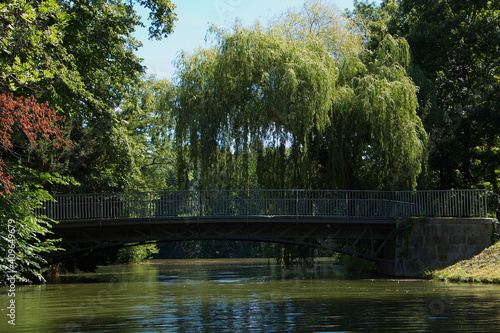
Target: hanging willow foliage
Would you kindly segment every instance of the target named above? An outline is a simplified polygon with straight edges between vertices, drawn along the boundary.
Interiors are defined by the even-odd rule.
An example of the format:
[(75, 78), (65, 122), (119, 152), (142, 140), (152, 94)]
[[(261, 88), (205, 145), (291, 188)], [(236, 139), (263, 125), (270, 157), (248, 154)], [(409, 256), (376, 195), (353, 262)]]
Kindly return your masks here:
[(389, 36), (371, 53), (362, 52), (339, 54), (339, 48), (332, 49), (332, 40), (325, 41), (314, 34), (300, 36), (277, 33), (278, 29), (246, 28), (236, 25), (232, 31), (215, 30), (216, 45), (212, 48), (181, 56), (178, 63), (175, 119), (179, 182), (182, 188), (194, 187), (203, 189), (246, 188), (358, 188), (393, 189), (414, 188), (424, 155), (426, 134), (416, 113), (417, 103), (415, 86), (406, 73), (410, 65), (409, 50), (406, 42)]
[[(237, 26), (234, 32), (228, 33), (221, 32), (217, 46), (210, 50), (203, 50), (189, 57), (180, 59), (178, 106), (176, 124), (178, 148), (184, 165), (191, 165), (198, 185), (203, 188), (224, 187), (250, 187), (251, 174), (268, 163), (270, 159), (284, 159), (291, 154), (290, 150), (307, 151), (311, 130), (322, 131), (328, 126), (333, 92), (335, 67), (333, 59), (319, 41), (309, 40), (299, 42), (286, 39), (282, 36), (267, 33), (260, 29), (247, 29)], [(185, 186), (188, 180), (185, 169), (181, 171)], [(275, 147), (282, 152), (277, 155), (272, 151)], [(233, 169), (239, 176), (227, 173)], [(251, 168), (259, 160), (259, 165)], [(282, 165), (288, 169), (292, 166)]]
[(332, 187), (349, 188), (392, 189), (414, 189), (425, 156), (426, 134), (420, 119), (417, 115), (417, 89), (407, 74), (410, 63), (410, 53), (406, 41), (395, 39), (388, 35), (380, 44), (378, 48), (365, 66), (357, 59), (347, 59), (341, 67), (339, 86), (333, 102), (331, 128), (329, 139), (329, 155), (328, 168)]

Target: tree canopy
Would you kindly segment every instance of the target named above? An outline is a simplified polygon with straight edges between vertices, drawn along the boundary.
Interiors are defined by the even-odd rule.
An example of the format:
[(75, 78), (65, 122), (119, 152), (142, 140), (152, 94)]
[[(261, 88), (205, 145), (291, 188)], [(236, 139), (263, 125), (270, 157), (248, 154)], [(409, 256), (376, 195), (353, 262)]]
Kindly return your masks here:
[(500, 1), (440, 1), (424, 6), (418, 1), (401, 1), (401, 12), (406, 21), (401, 26), (401, 30), (405, 35), (414, 51), (415, 61), (436, 87), (437, 105), (443, 117), (441, 121), (432, 125), (440, 131), (434, 131), (433, 141), (435, 145), (430, 160), (431, 166), (435, 173), (435, 180), (442, 188), (461, 187), (467, 188), (488, 185), (492, 189), (498, 192), (498, 168), (500, 161), (498, 147), (500, 143), (499, 129), (500, 65), (499, 55), (500, 51)]
[[(238, 23), (229, 31), (214, 29), (216, 45), (190, 55), (184, 54), (178, 64), (177, 96), (174, 107), (179, 178), (182, 187), (215, 188), (219, 187), (246, 188), (254, 186), (269, 188), (353, 188), (376, 189), (414, 189), (425, 155), (426, 134), (417, 113), (417, 89), (408, 75), (410, 64), (410, 52), (406, 41), (387, 35), (376, 49), (370, 51), (362, 42), (361, 36), (350, 28), (347, 17), (330, 9), (325, 2), (308, 2), (301, 11), (290, 11), (267, 28), (258, 25), (252, 28), (241, 27)], [(315, 23), (313, 30), (307, 20)], [(321, 21), (315, 18), (322, 12)]]
[(0, 91), (26, 97), (33, 96), (39, 101), (49, 103), (49, 107), (66, 116), (63, 127), (74, 144), (74, 149), (49, 156), (49, 152), (37, 153), (31, 159), (31, 167), (44, 164), (44, 171), (60, 171), (72, 176), (81, 183), (80, 191), (94, 191), (119, 190), (128, 186), (128, 176), (124, 176), (123, 172), (132, 174), (136, 168), (132, 151), (121, 143), (127, 139), (115, 111), (129, 94), (141, 83), (144, 68), (135, 52), (142, 44), (131, 36), (136, 26), (144, 25), (134, 9), (134, 4), (150, 8), (150, 38), (165, 38), (172, 30), (175, 19), (174, 6), (169, 0), (112, 1), (106, 0), (39, 0), (35, 1), (17, 0), (0, 4), (2, 28), (0, 32)]
[(405, 38), (411, 47), (414, 65), (411, 74), (414, 81), (419, 87), (419, 113), (430, 136), (429, 155), (429, 171), (426, 187), (443, 188), (464, 188), (487, 187), (498, 193), (498, 176), (500, 161), (498, 152), (499, 140), (499, 93), (500, 11), (500, 1), (467, 1), (447, 0), (427, 1), (405, 0), (386, 0), (378, 7), (364, 3), (359, 3), (355, 11), (359, 17), (363, 17), (376, 26), (384, 26), (387, 31)]
[[(32, 212), (44, 201), (52, 199), (49, 192), (125, 190), (138, 172), (132, 144), (124, 145), (131, 137), (117, 114), (117, 109), (131, 93), (140, 87), (144, 68), (135, 53), (140, 43), (131, 36), (135, 27), (144, 24), (134, 10), (134, 3), (150, 9), (150, 37), (159, 39), (171, 33), (175, 19), (174, 6), (169, 0), (141, 0), (133, 1), (111, 0), (14, 0), (0, 2), (0, 227), (2, 238), (0, 245), (0, 281), (4, 279), (8, 270), (7, 253), (15, 257), (16, 279), (20, 281), (33, 281), (41, 278), (40, 265), (43, 261), (42, 253), (55, 250), (55, 241), (47, 239), (52, 221)], [(15, 232), (15, 244), (4, 236), (10, 230)]]

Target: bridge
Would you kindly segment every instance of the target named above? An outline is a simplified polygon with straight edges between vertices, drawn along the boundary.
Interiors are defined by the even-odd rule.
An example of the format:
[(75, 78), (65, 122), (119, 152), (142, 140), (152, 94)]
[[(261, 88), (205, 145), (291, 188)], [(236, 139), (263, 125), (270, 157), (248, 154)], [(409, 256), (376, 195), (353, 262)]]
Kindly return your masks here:
[[(415, 191), (358, 191), (336, 190), (215, 190), (199, 191), (186, 191), (136, 192), (54, 195), (55, 202), (49, 202), (36, 212), (60, 222), (52, 227), (56, 238), (62, 238), (62, 244), (66, 251), (56, 253), (49, 258), (49, 262), (55, 262), (69, 256), (76, 256), (95, 249), (156, 242), (198, 240), (241, 240), (303, 245), (353, 255), (377, 262), (383, 272), (392, 273), (399, 259), (402, 245), (396, 241), (402, 225), (411, 218), (417, 218), (427, 224), (431, 219), (440, 218), (432, 224), (449, 224), (457, 220), (473, 226), (493, 224), (487, 217), (488, 209), (487, 202), (488, 192), (483, 190)], [(473, 251), (485, 247), (482, 239)]]

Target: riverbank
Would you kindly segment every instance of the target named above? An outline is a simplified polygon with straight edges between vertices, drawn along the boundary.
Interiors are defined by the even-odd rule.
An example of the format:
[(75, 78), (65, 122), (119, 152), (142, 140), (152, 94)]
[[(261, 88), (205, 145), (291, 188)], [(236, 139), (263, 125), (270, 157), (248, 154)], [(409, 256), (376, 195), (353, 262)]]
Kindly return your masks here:
[(495, 283), (500, 283), (500, 242), (497, 243), (486, 249), (484, 251), (470, 259), (464, 260), (457, 263), (444, 269), (432, 271), (430, 274), (432, 278), (446, 281), (457, 282), (472, 282)]

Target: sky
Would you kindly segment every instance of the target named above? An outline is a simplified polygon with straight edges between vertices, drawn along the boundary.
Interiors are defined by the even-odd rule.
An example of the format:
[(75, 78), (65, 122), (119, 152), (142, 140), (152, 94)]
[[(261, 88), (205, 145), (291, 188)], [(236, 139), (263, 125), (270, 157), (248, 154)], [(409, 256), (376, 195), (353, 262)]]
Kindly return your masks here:
[[(144, 59), (143, 63), (147, 68), (147, 74), (153, 74), (162, 79), (171, 79), (175, 69), (173, 63), (181, 50), (191, 52), (198, 48), (210, 46), (204, 41), (210, 24), (224, 28), (231, 27), (237, 18), (241, 20), (244, 25), (251, 25), (257, 21), (266, 22), (271, 18), (283, 13), (289, 7), (301, 7), (305, 0), (172, 0), (177, 7), (176, 11), (178, 19), (175, 24), (174, 33), (160, 41), (148, 40), (147, 28), (138, 28), (134, 36), (145, 45), (136, 53), (139, 57)], [(353, 0), (332, 0), (340, 10), (353, 8)], [(148, 10), (137, 10), (145, 22), (148, 14)]]

